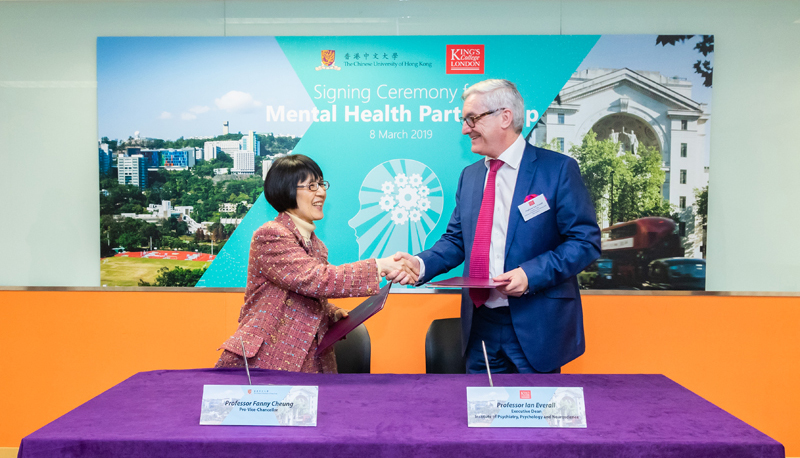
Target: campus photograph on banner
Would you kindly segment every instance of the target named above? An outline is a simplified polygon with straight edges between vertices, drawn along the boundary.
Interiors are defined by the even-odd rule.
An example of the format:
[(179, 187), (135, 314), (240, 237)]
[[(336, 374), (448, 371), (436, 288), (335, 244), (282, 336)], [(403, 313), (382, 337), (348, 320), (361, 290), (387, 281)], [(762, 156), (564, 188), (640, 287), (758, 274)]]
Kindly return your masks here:
[[(302, 153), (318, 163), (329, 186), (323, 214), (315, 232), (329, 248), (328, 261), (335, 264), (427, 249), (442, 235), (455, 205), (455, 193), (462, 168), (482, 158), (471, 152), (469, 139), (461, 134), (462, 95), (468, 86), (491, 77), (514, 81), (525, 101), (522, 135), (532, 144), (576, 158), (596, 209), (603, 236), (601, 257), (578, 276), (581, 286), (588, 289), (704, 289), (713, 52), (713, 35), (587, 35), (579, 36), (243, 37), (102, 37), (97, 40), (101, 274), (102, 286), (245, 287), (252, 232), (278, 215), (262, 196), (264, 176), (278, 157)], [(534, 59), (521, 59), (518, 49), (537, 49)], [(462, 276), (461, 266), (447, 275)]]

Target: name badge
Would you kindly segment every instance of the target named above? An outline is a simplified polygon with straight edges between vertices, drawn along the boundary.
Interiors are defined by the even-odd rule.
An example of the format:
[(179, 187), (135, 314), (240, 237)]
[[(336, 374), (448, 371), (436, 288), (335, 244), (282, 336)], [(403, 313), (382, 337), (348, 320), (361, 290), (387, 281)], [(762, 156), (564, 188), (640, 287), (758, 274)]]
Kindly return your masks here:
[(318, 401), (318, 386), (241, 385), (204, 385), (200, 421), (200, 425), (246, 425), (269, 426), (316, 426)]
[(584, 400), (582, 387), (467, 387), (468, 415), (468, 427), (475, 427), (587, 428)]
[(524, 220), (527, 221), (536, 216), (550, 209), (549, 204), (548, 204), (544, 195), (540, 194), (534, 198), (517, 206)]

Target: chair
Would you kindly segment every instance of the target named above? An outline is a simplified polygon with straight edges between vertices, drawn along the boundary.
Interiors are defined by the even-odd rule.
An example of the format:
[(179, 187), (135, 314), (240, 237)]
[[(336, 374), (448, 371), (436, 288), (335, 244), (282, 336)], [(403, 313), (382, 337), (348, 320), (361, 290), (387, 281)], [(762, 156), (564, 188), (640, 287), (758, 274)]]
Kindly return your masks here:
[(425, 344), (426, 374), (466, 374), (466, 362), (462, 352), (461, 333), (461, 318), (455, 318), (433, 320), (427, 332)]
[(369, 334), (363, 323), (347, 335), (345, 339), (339, 341), (334, 344), (334, 352), (336, 359), (339, 373), (370, 373), (371, 359), (371, 346)]

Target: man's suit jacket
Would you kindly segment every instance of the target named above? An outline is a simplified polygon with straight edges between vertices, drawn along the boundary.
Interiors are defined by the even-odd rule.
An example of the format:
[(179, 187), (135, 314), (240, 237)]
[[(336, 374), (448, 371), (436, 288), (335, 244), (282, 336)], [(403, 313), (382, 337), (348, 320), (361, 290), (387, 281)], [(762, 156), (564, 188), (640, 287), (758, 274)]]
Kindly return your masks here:
[[(378, 294), (380, 281), (376, 261), (372, 259), (336, 266), (327, 262), (328, 249), (313, 232), (309, 244), (305, 242), (289, 215), (282, 213), (254, 232), (251, 244), (245, 300), (240, 313), (238, 330), (220, 347), (242, 357), (242, 340), (247, 359), (259, 356), (249, 363), (254, 367), (292, 371), (313, 370), (319, 367), (306, 361), (312, 358), (330, 323), (336, 308), (327, 302), (327, 298), (360, 297)], [(331, 349), (321, 355), (323, 372), (335, 371), (335, 358)], [(224, 367), (226, 362), (240, 364), (233, 358), (222, 358), (216, 367)]]
[[(529, 292), (520, 297), (508, 297), (513, 326), (527, 359), (536, 370), (545, 372), (553, 370), (580, 356), (585, 350), (581, 302), (576, 275), (600, 255), (600, 232), (596, 219), (595, 210), (581, 177), (577, 162), (568, 156), (526, 144), (519, 170), (511, 206), (505, 251), (505, 272), (521, 267), (528, 277)], [(434, 246), (418, 255), (425, 262), (425, 277), (420, 282), (426, 282), (464, 262), (464, 272), (469, 272), (469, 263), (487, 170), (483, 159), (463, 169), (456, 194), (456, 206), (445, 233)], [(517, 207), (531, 194), (544, 195), (549, 205), (549, 210), (525, 221)], [(462, 320), (462, 349), (466, 350), (471, 329), (474, 306), (465, 288), (462, 292), (461, 316)]]

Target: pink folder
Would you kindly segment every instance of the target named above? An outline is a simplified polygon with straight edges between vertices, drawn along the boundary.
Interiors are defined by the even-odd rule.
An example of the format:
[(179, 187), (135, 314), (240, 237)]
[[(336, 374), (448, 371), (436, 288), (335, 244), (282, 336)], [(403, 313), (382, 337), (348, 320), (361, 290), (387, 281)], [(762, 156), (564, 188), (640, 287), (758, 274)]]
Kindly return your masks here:
[(346, 337), (346, 335), (355, 329), (361, 324), (384, 308), (392, 283), (388, 283), (379, 292), (378, 294), (367, 299), (349, 313), (347, 318), (341, 319), (329, 327), (318, 347), (316, 351), (316, 355), (320, 355), (323, 351), (340, 340)]
[(488, 289), (497, 287), (509, 283), (507, 282), (496, 282), (491, 279), (481, 279), (466, 277), (455, 277), (448, 279), (430, 283), (426, 286), (433, 288), (465, 288)]

